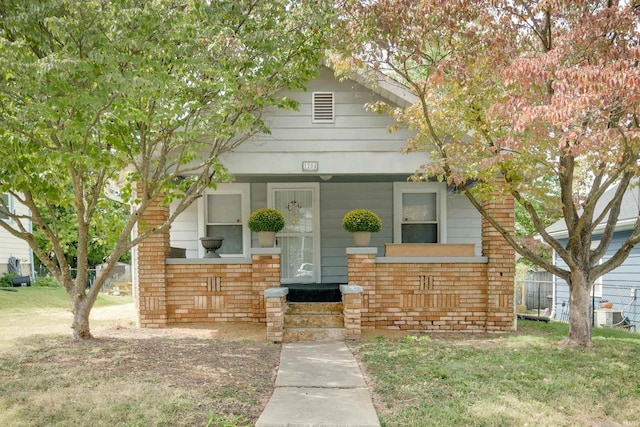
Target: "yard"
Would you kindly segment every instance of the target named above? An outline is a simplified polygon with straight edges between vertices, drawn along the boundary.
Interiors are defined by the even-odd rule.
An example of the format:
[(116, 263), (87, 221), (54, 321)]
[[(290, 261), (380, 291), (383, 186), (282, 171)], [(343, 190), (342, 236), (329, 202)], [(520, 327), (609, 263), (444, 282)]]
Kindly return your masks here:
[[(18, 292), (0, 292), (0, 425), (13, 426), (195, 426), (252, 426), (271, 394), (281, 347), (264, 342), (264, 328), (253, 325), (210, 325), (206, 328), (135, 329), (131, 298), (101, 295), (92, 315), (92, 328), (97, 339), (87, 343), (73, 342), (69, 328), (71, 317), (63, 290), (52, 288), (20, 288)], [(640, 426), (640, 335), (602, 328), (594, 332), (594, 350), (564, 348), (559, 344), (566, 333), (566, 325), (555, 323), (521, 322), (517, 335), (435, 335), (422, 337), (367, 334), (362, 342), (350, 344), (365, 368), (383, 426), (552, 426)]]

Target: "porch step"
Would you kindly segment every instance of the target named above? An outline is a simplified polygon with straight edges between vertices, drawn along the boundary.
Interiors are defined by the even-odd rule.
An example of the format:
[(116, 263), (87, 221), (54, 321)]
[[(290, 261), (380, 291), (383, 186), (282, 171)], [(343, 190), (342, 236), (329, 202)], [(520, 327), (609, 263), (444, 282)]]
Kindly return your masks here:
[(345, 340), (344, 318), (342, 313), (343, 309), (342, 303), (296, 303), (288, 302), (284, 322), (284, 342), (310, 341), (341, 340)]

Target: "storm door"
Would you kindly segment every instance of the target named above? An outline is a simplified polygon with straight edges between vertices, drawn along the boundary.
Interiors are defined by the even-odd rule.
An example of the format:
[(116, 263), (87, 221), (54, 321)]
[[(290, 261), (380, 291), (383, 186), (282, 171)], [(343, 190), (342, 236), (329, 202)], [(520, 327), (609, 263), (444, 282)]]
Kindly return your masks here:
[(281, 274), (281, 283), (320, 283), (320, 254), (319, 185), (315, 183), (309, 183), (301, 184), (292, 183), (288, 184), (268, 184), (269, 206), (277, 209), (282, 212), (285, 218), (285, 228), (277, 234), (276, 246), (282, 249)]

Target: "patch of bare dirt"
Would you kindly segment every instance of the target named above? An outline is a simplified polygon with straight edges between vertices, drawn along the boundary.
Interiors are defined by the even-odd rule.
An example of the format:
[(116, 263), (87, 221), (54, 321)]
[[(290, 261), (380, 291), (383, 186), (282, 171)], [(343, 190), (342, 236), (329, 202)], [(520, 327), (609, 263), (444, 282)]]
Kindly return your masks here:
[[(70, 319), (57, 319), (47, 330), (38, 322), (38, 327), (31, 331), (27, 322), (23, 323), (13, 334), (9, 345), (5, 345), (5, 360), (12, 359), (12, 355), (19, 355), (19, 365), (11, 368), (19, 373), (35, 369), (50, 373), (60, 373), (60, 377), (69, 377), (71, 372), (83, 383), (99, 383), (106, 377), (111, 381), (122, 381), (123, 387), (128, 387), (132, 384), (148, 384), (150, 380), (159, 388), (175, 390), (197, 405), (184, 415), (185, 425), (206, 425), (208, 418), (215, 414), (253, 424), (258, 418), (272, 393), (278, 366), (281, 347), (267, 342), (265, 325), (243, 323), (182, 324), (160, 329), (142, 329), (135, 326), (136, 314), (133, 304), (92, 309), (91, 328), (95, 339), (79, 342), (71, 338)], [(58, 381), (53, 376), (51, 382)]]

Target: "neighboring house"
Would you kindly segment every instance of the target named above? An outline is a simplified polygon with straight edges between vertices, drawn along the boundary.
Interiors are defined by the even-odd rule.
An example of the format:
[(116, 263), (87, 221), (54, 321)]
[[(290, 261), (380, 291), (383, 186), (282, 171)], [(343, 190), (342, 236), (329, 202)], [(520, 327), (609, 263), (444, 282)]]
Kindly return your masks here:
[[(220, 184), (179, 216), (168, 233), (147, 240), (133, 253), (141, 327), (159, 327), (176, 322), (236, 321), (270, 322), (264, 294), (268, 288), (338, 287), (339, 283), (358, 286), (343, 290), (356, 293), (356, 319), (346, 320), (357, 336), (362, 328), (433, 330), (504, 331), (514, 330), (513, 287), (514, 264), (513, 251), (492, 228), (483, 222), (479, 214), (463, 195), (441, 182), (412, 183), (407, 180), (428, 158), (425, 153), (401, 154), (411, 133), (407, 129), (389, 133), (388, 128), (396, 123), (388, 116), (366, 111), (364, 104), (383, 100), (405, 108), (416, 100), (410, 92), (391, 80), (369, 85), (361, 79), (339, 81), (331, 69), (323, 67), (318, 78), (308, 84), (308, 91), (284, 93), (300, 103), (299, 111), (265, 110), (263, 117), (272, 134), (255, 136), (221, 159), (235, 177), (234, 183)], [(278, 208), (286, 217), (286, 227), (277, 237), (276, 248), (258, 249), (257, 237), (247, 229), (247, 218), (254, 209), (268, 206)], [(342, 218), (350, 209), (367, 208), (377, 213), (384, 223), (381, 231), (373, 236), (370, 248), (353, 248), (353, 236), (342, 229)], [(207, 258), (198, 238), (205, 236), (223, 236), (220, 258)], [(513, 227), (513, 203), (509, 200), (493, 203), (492, 209), (501, 215), (507, 227)], [(408, 247), (401, 248), (399, 257), (388, 253), (390, 243), (430, 243), (437, 247)], [(164, 218), (169, 210), (159, 207), (144, 217), (148, 226)], [(171, 253), (186, 252), (186, 258), (169, 258), (170, 246), (179, 249)], [(285, 301), (279, 290), (266, 293)]]
[[(14, 236), (2, 227), (0, 227), (0, 275), (7, 273), (9, 260), (12, 259), (19, 261), (21, 273), (23, 275), (32, 275), (32, 252), (28, 245), (25, 241)], [(7, 206), (10, 212), (20, 214), (27, 214), (28, 210), (23, 205), (19, 203), (10, 195), (6, 193), (0, 193), (0, 197), (4, 203), (0, 203), (0, 221), (15, 227), (15, 220), (10, 218), (7, 212), (3, 206)]]
[[(593, 320), (596, 326), (604, 325), (608, 326), (617, 325), (627, 327), (636, 331), (640, 325), (640, 247), (636, 246), (622, 265), (598, 279), (594, 285), (592, 296), (594, 312)], [(612, 241), (603, 258), (604, 261), (613, 255), (630, 235), (638, 218), (640, 207), (640, 187), (637, 182), (629, 186), (624, 195), (619, 216)], [(554, 289), (552, 297), (552, 316), (557, 319), (567, 321), (569, 310), (569, 288), (565, 281), (556, 277), (554, 281)], [(563, 245), (567, 244), (568, 236), (565, 221), (561, 219), (547, 228), (548, 233)], [(616, 188), (612, 188), (605, 193), (596, 205), (596, 213), (601, 212), (615, 192)], [(598, 245), (604, 228), (604, 221), (595, 230), (592, 244), (593, 248)], [(603, 302), (612, 302), (615, 306), (611, 309), (602, 309)], [(561, 259), (554, 252), (554, 262), (558, 265), (565, 266)]]

